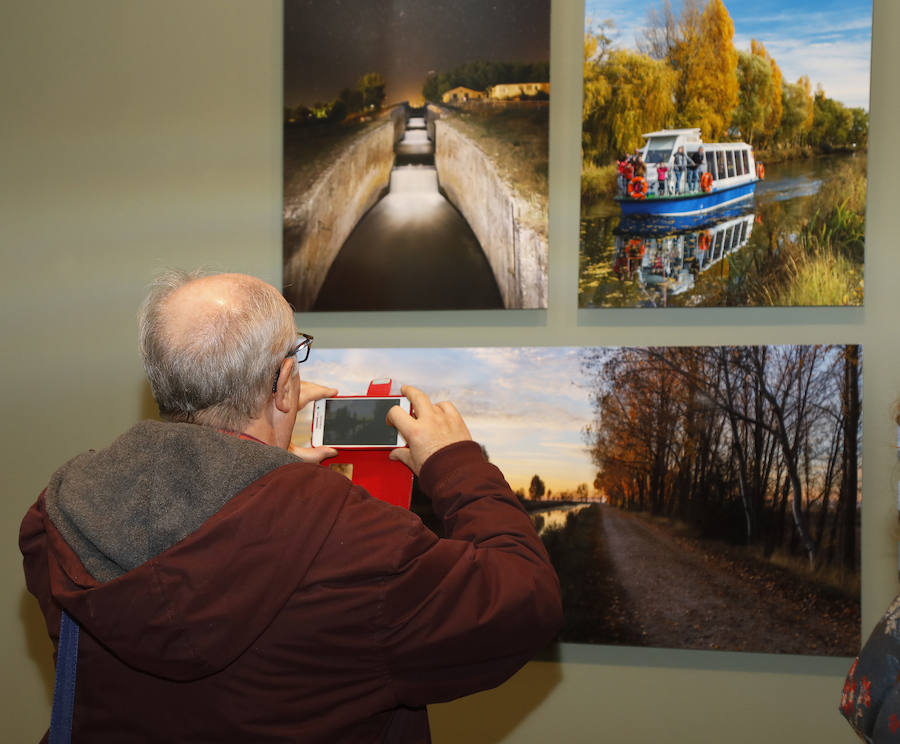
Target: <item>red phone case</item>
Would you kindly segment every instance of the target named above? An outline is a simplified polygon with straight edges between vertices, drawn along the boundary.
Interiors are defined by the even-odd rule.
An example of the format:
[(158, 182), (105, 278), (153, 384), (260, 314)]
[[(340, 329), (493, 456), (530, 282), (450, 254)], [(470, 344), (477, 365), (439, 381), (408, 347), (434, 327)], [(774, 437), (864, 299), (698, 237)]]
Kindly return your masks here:
[[(350, 472), (348, 476), (355, 484), (365, 488), (374, 498), (408, 509), (410, 505), (413, 479), (413, 473), (402, 462), (390, 460), (389, 455), (391, 448), (337, 448), (338, 455), (323, 462), (322, 465), (341, 471), (348, 469), (340, 466), (349, 466)], [(399, 394), (392, 392), (392, 380), (388, 379), (371, 380), (365, 397), (384, 397)]]

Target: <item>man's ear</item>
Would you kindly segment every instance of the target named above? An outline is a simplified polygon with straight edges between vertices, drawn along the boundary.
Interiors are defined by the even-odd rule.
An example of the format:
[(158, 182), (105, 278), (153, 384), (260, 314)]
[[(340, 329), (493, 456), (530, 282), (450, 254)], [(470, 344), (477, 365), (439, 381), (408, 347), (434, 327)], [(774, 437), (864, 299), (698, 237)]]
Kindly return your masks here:
[(274, 394), (274, 401), (277, 409), (282, 412), (289, 412), (292, 406), (298, 398), (299, 392), (296, 388), (297, 379), (294, 373), (295, 358), (291, 355), (282, 362)]

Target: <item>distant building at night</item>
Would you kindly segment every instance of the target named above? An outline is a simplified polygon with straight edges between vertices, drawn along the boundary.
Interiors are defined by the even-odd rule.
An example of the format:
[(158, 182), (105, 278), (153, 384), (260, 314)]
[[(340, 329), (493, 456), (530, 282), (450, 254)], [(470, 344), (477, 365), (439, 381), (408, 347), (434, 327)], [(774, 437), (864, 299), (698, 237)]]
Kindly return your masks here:
[(550, 90), (550, 82), (537, 82), (535, 83), (523, 83), (501, 84), (490, 87), (488, 91), (490, 98), (494, 100), (507, 100), (518, 99), (524, 97), (534, 97), (543, 94), (549, 96)]
[(459, 86), (445, 92), (442, 97), (443, 103), (460, 103), (472, 100), (481, 99), (485, 98), (485, 92), (474, 90), (463, 86)]

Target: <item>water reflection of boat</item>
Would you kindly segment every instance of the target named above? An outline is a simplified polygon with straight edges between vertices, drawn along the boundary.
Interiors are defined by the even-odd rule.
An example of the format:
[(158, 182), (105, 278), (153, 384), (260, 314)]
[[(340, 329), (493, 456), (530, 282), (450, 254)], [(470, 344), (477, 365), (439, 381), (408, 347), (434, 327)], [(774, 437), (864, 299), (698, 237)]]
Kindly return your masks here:
[(755, 217), (754, 213), (745, 213), (697, 229), (666, 232), (659, 224), (644, 230), (638, 229), (647, 225), (642, 221), (623, 219), (615, 230), (615, 254), (613, 270), (620, 278), (635, 278), (645, 287), (665, 296), (681, 294), (691, 289), (697, 276), (739, 249), (749, 241)]
[(616, 200), (620, 206), (623, 217), (640, 216), (671, 219), (679, 223), (677, 227), (691, 227), (709, 219), (712, 212), (751, 198), (763, 173), (761, 164), (757, 166), (751, 146), (741, 142), (729, 143), (702, 143), (699, 129), (671, 129), (645, 134), (645, 143), (640, 152), (647, 171), (644, 177), (638, 176), (624, 163), (620, 169)]

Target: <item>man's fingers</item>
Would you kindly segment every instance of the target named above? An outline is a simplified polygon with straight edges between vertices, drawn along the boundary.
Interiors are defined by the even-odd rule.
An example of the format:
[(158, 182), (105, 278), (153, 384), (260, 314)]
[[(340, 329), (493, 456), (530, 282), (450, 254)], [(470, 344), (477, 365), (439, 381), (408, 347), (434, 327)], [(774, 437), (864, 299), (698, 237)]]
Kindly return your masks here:
[(392, 450), (389, 454), (389, 459), (402, 462), (404, 464), (411, 470), (413, 470), (412, 462), (410, 452), (408, 448), (399, 448)]
[(438, 408), (446, 414), (452, 416), (456, 418), (461, 418), (461, 416), (453, 403), (449, 401), (441, 401), (433, 405), (436, 408)]
[(427, 395), (420, 390), (410, 385), (403, 385), (401, 388), (401, 393), (410, 400), (411, 408), (415, 413), (416, 418), (421, 418), (423, 415), (431, 412), (433, 405)]
[(300, 458), (303, 462), (317, 464), (328, 458), (337, 456), (338, 452), (334, 448), (325, 446), (313, 447), (301, 447), (291, 444), (288, 451)]
[(302, 408), (309, 403), (316, 400), (337, 396), (338, 392), (336, 388), (324, 386), (314, 382), (304, 380), (301, 381), (299, 397), (299, 407)]
[(385, 419), (388, 424), (396, 428), (401, 432), (410, 425), (413, 420), (409, 413), (403, 410), (398, 404), (390, 408), (387, 413)]

